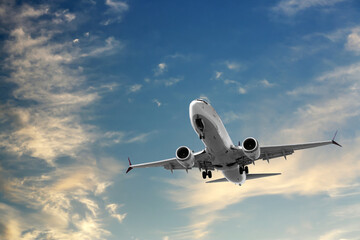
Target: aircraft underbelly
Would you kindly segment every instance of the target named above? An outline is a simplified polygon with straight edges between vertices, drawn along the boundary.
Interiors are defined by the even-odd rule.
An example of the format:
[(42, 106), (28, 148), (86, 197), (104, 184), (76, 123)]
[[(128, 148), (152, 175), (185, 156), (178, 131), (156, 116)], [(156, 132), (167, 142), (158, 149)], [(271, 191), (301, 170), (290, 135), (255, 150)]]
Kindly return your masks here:
[(226, 179), (230, 182), (242, 185), (246, 180), (246, 174), (245, 172), (242, 174), (239, 173), (239, 166), (237, 166), (227, 170), (223, 170), (222, 172)]

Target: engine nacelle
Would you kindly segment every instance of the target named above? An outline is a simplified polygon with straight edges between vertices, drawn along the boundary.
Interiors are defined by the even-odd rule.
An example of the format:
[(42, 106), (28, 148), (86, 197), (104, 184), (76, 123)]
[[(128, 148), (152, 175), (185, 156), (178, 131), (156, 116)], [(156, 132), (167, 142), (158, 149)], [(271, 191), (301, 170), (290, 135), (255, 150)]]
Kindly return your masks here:
[(260, 156), (260, 148), (258, 142), (255, 138), (249, 137), (245, 139), (242, 144), (242, 149), (245, 155), (252, 160), (255, 160), (259, 158)]
[(194, 167), (195, 157), (193, 153), (188, 147), (184, 146), (180, 147), (176, 150), (176, 158), (180, 165), (187, 169)]

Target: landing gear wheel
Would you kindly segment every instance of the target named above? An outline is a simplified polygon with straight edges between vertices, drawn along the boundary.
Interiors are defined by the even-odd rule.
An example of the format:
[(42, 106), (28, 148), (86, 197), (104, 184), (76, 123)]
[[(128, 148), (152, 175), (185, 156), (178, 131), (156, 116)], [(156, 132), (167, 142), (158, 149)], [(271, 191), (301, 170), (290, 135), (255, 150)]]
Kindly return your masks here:
[(248, 174), (249, 172), (248, 166), (246, 166), (245, 169), (245, 173)]
[(242, 175), (244, 171), (244, 169), (241, 165), (239, 168), (239, 173)]
[(207, 175), (209, 178), (212, 178), (212, 173), (213, 172), (209, 171), (208, 170)]
[(202, 174), (203, 179), (206, 179), (207, 174), (206, 171), (203, 171)]

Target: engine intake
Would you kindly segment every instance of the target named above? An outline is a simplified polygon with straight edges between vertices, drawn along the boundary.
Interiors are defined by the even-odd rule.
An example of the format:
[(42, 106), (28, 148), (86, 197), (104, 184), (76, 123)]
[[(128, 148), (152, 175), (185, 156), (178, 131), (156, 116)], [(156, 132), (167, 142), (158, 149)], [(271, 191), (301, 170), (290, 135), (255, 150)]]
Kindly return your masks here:
[(242, 148), (245, 155), (249, 158), (253, 160), (255, 160), (259, 158), (260, 156), (260, 148), (258, 142), (255, 138), (249, 137), (243, 141)]
[(176, 150), (176, 158), (180, 165), (187, 169), (194, 167), (195, 157), (193, 153), (188, 147), (184, 146), (180, 147)]

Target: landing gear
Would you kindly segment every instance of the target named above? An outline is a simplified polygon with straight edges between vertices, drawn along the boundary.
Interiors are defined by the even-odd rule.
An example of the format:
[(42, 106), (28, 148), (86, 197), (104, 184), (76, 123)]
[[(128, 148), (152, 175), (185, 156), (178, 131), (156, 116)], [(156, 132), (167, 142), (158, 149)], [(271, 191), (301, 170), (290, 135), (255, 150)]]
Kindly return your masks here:
[(203, 179), (206, 179), (206, 177), (211, 178), (212, 178), (212, 172), (210, 171), (203, 171), (202, 174)]
[(200, 140), (205, 139), (205, 137), (203, 133), (201, 134), (199, 134), (199, 136)]
[(242, 167), (244, 166), (240, 166), (239, 169), (239, 173), (242, 175), (244, 172), (244, 170), (247, 175), (249, 172), (248, 166)]

